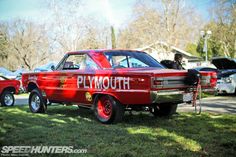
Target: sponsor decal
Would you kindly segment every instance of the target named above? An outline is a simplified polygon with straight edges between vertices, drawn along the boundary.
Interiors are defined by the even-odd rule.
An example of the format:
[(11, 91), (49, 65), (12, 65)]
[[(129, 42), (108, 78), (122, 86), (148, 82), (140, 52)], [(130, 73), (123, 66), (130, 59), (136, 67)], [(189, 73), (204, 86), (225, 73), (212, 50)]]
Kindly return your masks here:
[(130, 89), (130, 78), (128, 77), (120, 77), (98, 76), (85, 76), (79, 75), (77, 78), (77, 86), (78, 88), (93, 89)]
[(64, 85), (66, 77), (64, 76), (60, 77), (60, 79), (59, 86), (62, 87)]
[(88, 92), (86, 92), (85, 95), (86, 100), (90, 102), (92, 101), (92, 97), (90, 93)]

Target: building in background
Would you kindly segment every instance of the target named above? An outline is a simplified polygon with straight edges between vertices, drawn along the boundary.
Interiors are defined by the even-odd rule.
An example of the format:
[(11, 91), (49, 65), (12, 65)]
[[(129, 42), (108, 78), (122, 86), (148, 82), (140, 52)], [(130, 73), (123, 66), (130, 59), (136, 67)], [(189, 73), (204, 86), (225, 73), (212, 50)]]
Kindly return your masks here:
[(201, 58), (200, 58), (189, 53), (174, 46), (169, 45), (165, 42), (159, 41), (149, 45), (142, 48), (138, 48), (135, 50), (143, 51), (149, 54), (153, 57), (158, 61), (167, 60), (174, 60), (174, 55), (177, 53), (179, 53), (183, 55), (183, 65), (185, 69), (193, 68), (199, 66), (205, 66), (207, 65), (203, 65)]

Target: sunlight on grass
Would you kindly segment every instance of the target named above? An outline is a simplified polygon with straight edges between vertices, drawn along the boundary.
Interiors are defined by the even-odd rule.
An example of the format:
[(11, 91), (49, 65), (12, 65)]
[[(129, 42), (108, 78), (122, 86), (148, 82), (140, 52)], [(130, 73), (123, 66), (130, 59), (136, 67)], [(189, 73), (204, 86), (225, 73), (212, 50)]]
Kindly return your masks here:
[(201, 146), (198, 142), (191, 139), (186, 138), (182, 136), (178, 135), (174, 132), (168, 132), (167, 130), (160, 128), (155, 129), (145, 128), (138, 128), (134, 127), (136, 128), (127, 128), (127, 131), (131, 134), (145, 134), (149, 136), (158, 137), (158, 136), (165, 137), (169, 137), (167, 138), (171, 139), (179, 144), (186, 150), (194, 151), (198, 151), (201, 150)]
[(67, 123), (63, 120), (53, 118), (53, 119), (50, 120), (53, 122), (62, 123), (66, 124)]
[(105, 125), (96, 121), (93, 113), (89, 110), (82, 110), (72, 106), (49, 106), (46, 114), (35, 114), (30, 112), (28, 106), (14, 106), (16, 107), (1, 108), (0, 117), (0, 145), (70, 145), (79, 148), (88, 148), (88, 152), (97, 156), (110, 156), (120, 154), (120, 156), (139, 157), (144, 155), (149, 157), (153, 156), (181, 156), (185, 157), (194, 156), (234, 156), (236, 153), (236, 140), (235, 136), (236, 132), (236, 115), (204, 113), (200, 115), (196, 115), (193, 113), (180, 113), (170, 118), (155, 118), (147, 113), (142, 113), (131, 115), (126, 113), (124, 120), (120, 123), (112, 125)]

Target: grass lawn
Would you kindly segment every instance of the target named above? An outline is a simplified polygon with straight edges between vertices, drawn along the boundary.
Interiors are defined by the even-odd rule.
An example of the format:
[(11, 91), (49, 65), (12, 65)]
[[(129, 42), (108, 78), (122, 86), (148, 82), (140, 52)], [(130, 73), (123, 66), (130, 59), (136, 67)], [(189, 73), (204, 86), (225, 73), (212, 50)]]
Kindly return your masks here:
[[(40, 145), (49, 146), (73, 146), (76, 148), (87, 148), (88, 154), (80, 154), (78, 156), (97, 156), (108, 157), (112, 156), (129, 157), (147, 156), (145, 157), (160, 156), (194, 156), (198, 157), (203, 156), (223, 156), (221, 157), (235, 156), (236, 152), (236, 115), (216, 114), (204, 113), (198, 116), (191, 113), (180, 113), (174, 116), (170, 119), (160, 118), (154, 118), (151, 114), (143, 113), (135, 113), (134, 115), (126, 114), (123, 122), (115, 125), (104, 125), (96, 121), (91, 110), (79, 109), (74, 106), (49, 106), (46, 114), (36, 114), (30, 113), (28, 106), (19, 106), (17, 107), (0, 108), (0, 146), (10, 145), (25, 146), (36, 146)], [(68, 154), (47, 154), (51, 156), (67, 156)], [(71, 154), (69, 156), (77, 156), (78, 154)]]

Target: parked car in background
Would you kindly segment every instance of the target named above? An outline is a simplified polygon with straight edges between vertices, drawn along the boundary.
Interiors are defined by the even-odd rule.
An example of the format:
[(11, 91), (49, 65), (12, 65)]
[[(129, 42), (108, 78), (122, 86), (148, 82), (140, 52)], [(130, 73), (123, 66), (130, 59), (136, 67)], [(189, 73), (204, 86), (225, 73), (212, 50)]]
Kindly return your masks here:
[(19, 91), (20, 86), (20, 82), (17, 80), (12, 80), (0, 75), (0, 100), (1, 106), (13, 106), (15, 101), (14, 95), (12, 94), (17, 94)]
[(217, 73), (218, 73), (218, 69), (210, 67), (198, 67), (193, 69), (196, 69), (194, 70), (201, 71), (213, 71)]
[(52, 71), (54, 69), (55, 69), (56, 64), (54, 62), (50, 62), (46, 64), (41, 66), (34, 69), (34, 72), (39, 72)]
[(236, 59), (234, 59), (222, 57), (223, 58), (213, 58), (212, 60), (212, 64), (213, 64), (217, 67), (218, 71), (218, 72), (217, 79), (218, 77), (216, 89), (218, 94), (226, 93), (227, 94), (231, 94), (235, 93), (236, 95)]

